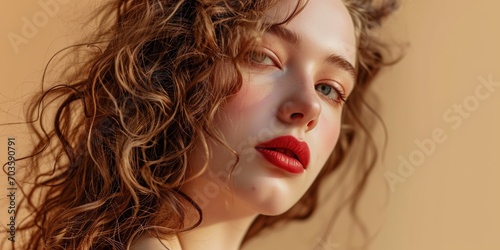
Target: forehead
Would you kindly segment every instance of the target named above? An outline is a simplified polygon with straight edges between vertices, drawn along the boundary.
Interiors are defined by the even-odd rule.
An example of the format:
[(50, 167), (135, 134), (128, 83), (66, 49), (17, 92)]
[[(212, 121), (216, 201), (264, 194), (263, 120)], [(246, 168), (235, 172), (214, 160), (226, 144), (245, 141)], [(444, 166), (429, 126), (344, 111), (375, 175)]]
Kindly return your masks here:
[(301, 39), (310, 45), (317, 46), (340, 55), (348, 60), (351, 64), (355, 65), (356, 51), (356, 40), (353, 22), (347, 9), (342, 0), (309, 0), (308, 2), (296, 0), (283, 0), (266, 13), (266, 19), (272, 23), (283, 21), (298, 7), (303, 9), (287, 23), (283, 26), (299, 35)]

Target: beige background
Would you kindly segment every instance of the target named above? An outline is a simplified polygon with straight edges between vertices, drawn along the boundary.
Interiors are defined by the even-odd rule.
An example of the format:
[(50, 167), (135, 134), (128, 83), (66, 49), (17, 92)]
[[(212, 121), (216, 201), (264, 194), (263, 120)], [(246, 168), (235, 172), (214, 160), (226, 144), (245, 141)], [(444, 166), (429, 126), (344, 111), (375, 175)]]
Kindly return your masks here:
[[(500, 32), (498, 26), (500, 22), (500, 2), (493, 0), (472, 1), (432, 0), (406, 0), (383, 34), (391, 40), (410, 44), (406, 48), (406, 56), (399, 64), (384, 72), (378, 80), (374, 90), (380, 98), (380, 112), (389, 131), (389, 145), (385, 156), (372, 177), (367, 198), (363, 201), (362, 218), (373, 233), (378, 232), (369, 250), (394, 250), (451, 249), (455, 250), (484, 249), (500, 249), (500, 184), (498, 180), (500, 176), (500, 86), (492, 87), (492, 92), (481, 86), (483, 80), (490, 80), (500, 85)], [(41, 71), (52, 54), (86, 33), (81, 28), (81, 18), (91, 7), (89, 2), (43, 0), (5, 4), (0, 11), (0, 53), (1, 57), (0, 112), (1, 123), (21, 121), (22, 98), (38, 85)], [(325, 232), (325, 222), (336, 203), (332, 200), (328, 206), (323, 206), (312, 220), (277, 229), (248, 244), (245, 249), (294, 249), (348, 249), (359, 242), (359, 236), (350, 236), (352, 225), (347, 216), (342, 216), (329, 236), (322, 236), (320, 232)], [(6, 138), (14, 135), (19, 143), (18, 153), (23, 154), (23, 130), (18, 126), (0, 126), (0, 161), (6, 161)], [(434, 140), (435, 148), (425, 154), (414, 141), (431, 141), (436, 128), (442, 134)], [(9, 40), (13, 33), (27, 37), (23, 42), (14, 47)], [(33, 19), (36, 29), (23, 35), (24, 21)], [(392, 190), (385, 177), (391, 173), (400, 177)], [(3, 226), (7, 223), (6, 206), (2, 203), (0, 210), (0, 221)], [(0, 173), (0, 196), (5, 197), (6, 176)], [(400, 169), (402, 158), (407, 159), (415, 169)], [(55, 2), (49, 12), (40, 3)], [(464, 105), (462, 115), (453, 111), (458, 105)]]

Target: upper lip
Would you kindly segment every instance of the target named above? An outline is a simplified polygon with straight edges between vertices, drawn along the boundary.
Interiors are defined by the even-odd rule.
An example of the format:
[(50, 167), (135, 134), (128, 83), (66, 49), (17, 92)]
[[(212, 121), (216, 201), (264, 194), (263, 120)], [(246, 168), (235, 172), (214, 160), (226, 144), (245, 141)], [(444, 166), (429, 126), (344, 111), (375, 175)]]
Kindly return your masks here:
[(288, 135), (284, 136), (281, 136), (259, 144), (255, 148), (257, 149), (262, 148), (275, 150), (278, 149), (283, 149), (292, 151), (301, 164), (303, 165), (304, 169), (307, 168), (310, 158), (310, 153), (308, 145), (306, 142), (302, 142), (297, 139), (294, 136)]

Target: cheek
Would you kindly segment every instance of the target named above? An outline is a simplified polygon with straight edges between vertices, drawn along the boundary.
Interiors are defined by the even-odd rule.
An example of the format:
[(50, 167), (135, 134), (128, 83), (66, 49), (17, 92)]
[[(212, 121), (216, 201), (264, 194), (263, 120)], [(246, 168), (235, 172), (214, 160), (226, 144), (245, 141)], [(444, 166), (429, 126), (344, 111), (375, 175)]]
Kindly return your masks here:
[(229, 100), (219, 114), (220, 126), (225, 133), (232, 134), (237, 134), (238, 131), (248, 133), (257, 129), (264, 124), (267, 124), (272, 117), (276, 98), (271, 94), (272, 89), (267, 85), (260, 83), (249, 83), (248, 80), (244, 79), (241, 89)]
[(253, 76), (250, 74), (243, 74), (243, 81), (242, 85), (240, 89), (229, 101), (227, 105), (227, 115), (235, 117), (241, 115), (243, 111), (249, 113), (251, 113), (257, 109), (271, 105), (266, 101), (266, 97), (270, 95), (271, 88), (265, 84), (266, 80), (265, 79)]
[(326, 161), (331, 154), (338, 140), (340, 133), (340, 114), (335, 113), (334, 115), (324, 116), (320, 116), (317, 126), (315, 129), (316, 131), (315, 138), (318, 138), (316, 145), (317, 154), (317, 161), (318, 165), (323, 166)]
[(327, 149), (332, 150), (336, 144), (340, 133), (341, 122), (341, 118), (340, 111), (336, 111), (331, 114), (322, 116), (321, 116), (316, 128), (319, 133), (321, 133), (321, 137), (322, 139), (321, 143), (323, 148)]

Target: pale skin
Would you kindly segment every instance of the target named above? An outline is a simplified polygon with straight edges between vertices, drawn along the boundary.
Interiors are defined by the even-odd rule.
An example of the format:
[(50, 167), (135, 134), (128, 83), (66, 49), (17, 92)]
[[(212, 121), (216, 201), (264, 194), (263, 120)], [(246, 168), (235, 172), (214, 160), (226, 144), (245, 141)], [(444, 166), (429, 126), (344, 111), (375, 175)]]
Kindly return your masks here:
[[(223, 147), (209, 140), (212, 158), (204, 159), (201, 151), (193, 153), (191, 166), (194, 171), (201, 170), (204, 161), (208, 160), (207, 170), (193, 181), (186, 183), (182, 190), (199, 204), (203, 212), (203, 221), (199, 227), (168, 239), (158, 239), (146, 234), (135, 241), (131, 249), (165, 249), (202, 250), (238, 249), (246, 232), (254, 219), (260, 214), (277, 215), (286, 211), (296, 203), (312, 183), (335, 147), (340, 131), (342, 104), (341, 96), (346, 98), (355, 86), (354, 69), (356, 54), (356, 43), (353, 22), (342, 0), (311, 0), (302, 12), (280, 28), (268, 31), (259, 43), (258, 49), (248, 65), (243, 68), (244, 81), (241, 89), (219, 113), (217, 125), (228, 143), (240, 156), (240, 162), (232, 173), (230, 178), (226, 177), (234, 157)], [(266, 161), (253, 147), (259, 142), (283, 135), (291, 135), (308, 144), (311, 154), (310, 161), (304, 173), (297, 175), (288, 173)], [(296, 1), (283, 1), (267, 14), (270, 19), (286, 16), (296, 6)]]

